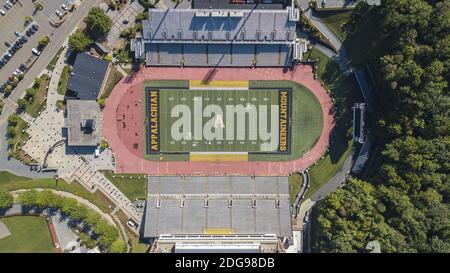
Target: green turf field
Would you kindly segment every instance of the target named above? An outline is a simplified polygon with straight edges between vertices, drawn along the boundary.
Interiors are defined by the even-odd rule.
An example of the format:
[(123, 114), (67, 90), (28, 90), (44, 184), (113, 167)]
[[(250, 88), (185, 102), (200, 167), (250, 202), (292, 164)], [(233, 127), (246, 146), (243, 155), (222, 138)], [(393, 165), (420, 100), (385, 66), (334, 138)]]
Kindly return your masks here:
[(0, 253), (54, 253), (55, 251), (49, 230), (45, 218), (34, 216), (15, 216), (0, 219), (7, 227), (11, 233), (11, 235), (0, 240)]
[[(305, 87), (296, 83), (288, 81), (249, 81), (247, 91), (242, 88), (216, 88), (189, 88), (189, 81), (148, 81), (144, 90), (144, 97), (146, 102), (145, 111), (149, 122), (146, 128), (146, 137), (145, 141), (147, 148), (152, 147), (152, 126), (157, 124), (158, 132), (158, 145), (154, 151), (147, 149), (146, 158), (154, 160), (187, 160), (186, 154), (193, 152), (240, 152), (249, 153), (249, 160), (281, 161), (294, 159), (299, 157), (311, 149), (321, 134), (323, 119), (321, 107), (314, 95)], [(254, 112), (258, 117), (252, 121), (247, 113), (242, 124), (237, 113), (233, 128), (228, 132), (230, 123), (227, 118), (227, 107), (254, 107)], [(152, 90), (158, 93), (158, 123), (151, 123), (152, 109), (157, 104), (152, 104), (149, 95)], [(220, 118), (216, 117), (217, 111), (205, 117), (203, 111), (213, 104), (220, 108)], [(289, 103), (281, 105), (280, 92), (289, 92)], [(278, 117), (277, 124), (274, 128), (278, 127), (277, 136), (271, 130), (274, 117)], [(186, 114), (190, 116), (190, 120), (181, 126), (180, 118)], [(287, 117), (287, 123), (282, 124), (280, 117)], [(194, 123), (199, 117), (203, 118), (199, 125)], [(265, 115), (266, 123), (260, 123), (261, 118)], [(174, 125), (177, 125), (175, 132), (180, 133), (174, 135), (173, 131)], [(288, 108), (288, 114), (279, 110)], [(214, 133), (215, 137), (208, 136), (209, 131)], [(280, 133), (281, 127), (285, 129), (284, 134)], [(173, 112), (174, 108), (184, 110)], [(223, 126), (222, 132), (217, 129)], [(207, 128), (208, 120), (211, 126)]]

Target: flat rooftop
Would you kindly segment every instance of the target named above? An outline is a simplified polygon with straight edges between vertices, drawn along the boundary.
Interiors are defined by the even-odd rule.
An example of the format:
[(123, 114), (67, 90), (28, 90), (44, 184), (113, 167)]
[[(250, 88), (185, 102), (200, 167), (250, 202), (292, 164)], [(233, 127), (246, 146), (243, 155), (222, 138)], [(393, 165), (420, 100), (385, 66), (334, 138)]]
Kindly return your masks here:
[(207, 12), (191, 9), (171, 9), (167, 10), (153, 9), (149, 9), (149, 19), (143, 21), (143, 35), (144, 41), (151, 43), (192, 43), (196, 44), (203, 43), (212, 44), (210, 43), (228, 44), (232, 43), (275, 44), (290, 44), (294, 41), (296, 33), (296, 22), (289, 21), (289, 14), (287, 10), (244, 10), (240, 11), (224, 10)]
[(219, 0), (192, 0), (192, 8), (197, 9), (283, 9), (285, 4), (286, 0), (276, 0), (270, 1), (273, 3), (262, 3), (263, 1), (259, 0), (253, 1), (257, 3), (247, 3), (248, 1), (241, 1)]
[(144, 238), (156, 238), (163, 234), (274, 234), (278, 237), (292, 237), (292, 226), (291, 222), (288, 177), (282, 177), (230, 177), (149, 177), (148, 186), (148, 195), (145, 214)]
[(101, 109), (96, 101), (88, 100), (67, 100), (67, 110), (66, 127), (68, 130), (68, 146), (96, 146), (101, 142), (102, 114)]

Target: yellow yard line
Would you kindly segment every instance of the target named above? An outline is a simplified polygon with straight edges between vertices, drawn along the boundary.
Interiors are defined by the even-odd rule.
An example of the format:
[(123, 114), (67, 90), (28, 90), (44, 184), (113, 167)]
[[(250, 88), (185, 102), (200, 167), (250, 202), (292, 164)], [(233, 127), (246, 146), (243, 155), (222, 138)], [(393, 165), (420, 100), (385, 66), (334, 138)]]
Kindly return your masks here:
[(225, 162), (223, 161), (230, 162), (239, 162), (248, 161), (248, 155), (247, 153), (235, 154), (205, 154), (192, 154), (191, 152), (190, 157), (190, 161), (201, 162)]
[(217, 88), (227, 88), (225, 87), (234, 88), (249, 88), (249, 81), (214, 81), (206, 82), (206, 83), (200, 80), (190, 80), (189, 83), (189, 87), (192, 88), (206, 87)]

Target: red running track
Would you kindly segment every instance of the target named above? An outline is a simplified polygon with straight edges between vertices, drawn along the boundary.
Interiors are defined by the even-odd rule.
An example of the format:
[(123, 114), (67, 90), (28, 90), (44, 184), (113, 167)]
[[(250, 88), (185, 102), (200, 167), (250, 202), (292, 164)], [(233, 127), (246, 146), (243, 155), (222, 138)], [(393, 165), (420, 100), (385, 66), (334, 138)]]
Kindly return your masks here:
[[(143, 67), (136, 73), (121, 80), (111, 93), (103, 113), (103, 134), (109, 143), (114, 153), (117, 173), (144, 173), (150, 175), (233, 175), (284, 176), (296, 171), (304, 170), (321, 158), (328, 148), (330, 134), (334, 124), (331, 100), (326, 91), (321, 85), (319, 81), (313, 79), (312, 67), (308, 65), (297, 65), (293, 69), (273, 68), (216, 68), (213, 74), (211, 68), (148, 67)], [(144, 159), (144, 119), (142, 95), (143, 83), (147, 80), (161, 79), (166, 80), (202, 80), (212, 74), (212, 80), (289, 80), (297, 82), (310, 89), (320, 102), (322, 108), (324, 121), (322, 134), (313, 148), (299, 159), (281, 162), (264, 162), (260, 161), (240, 162), (176, 162), (152, 161)]]

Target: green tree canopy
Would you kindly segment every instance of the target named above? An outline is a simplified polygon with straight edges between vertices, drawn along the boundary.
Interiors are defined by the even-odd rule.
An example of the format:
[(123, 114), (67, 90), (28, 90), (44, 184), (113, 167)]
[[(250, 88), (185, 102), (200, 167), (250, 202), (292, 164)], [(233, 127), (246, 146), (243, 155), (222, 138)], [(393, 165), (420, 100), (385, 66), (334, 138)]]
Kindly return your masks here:
[(69, 44), (72, 49), (78, 52), (82, 52), (86, 50), (93, 42), (83, 31), (79, 30), (76, 31), (76, 32), (72, 34), (69, 38)]
[(84, 21), (87, 25), (87, 30), (88, 28), (89, 32), (95, 35), (103, 35), (109, 32), (112, 26), (112, 20), (105, 13), (102, 9), (98, 7), (95, 7), (90, 10), (88, 14), (85, 18)]

